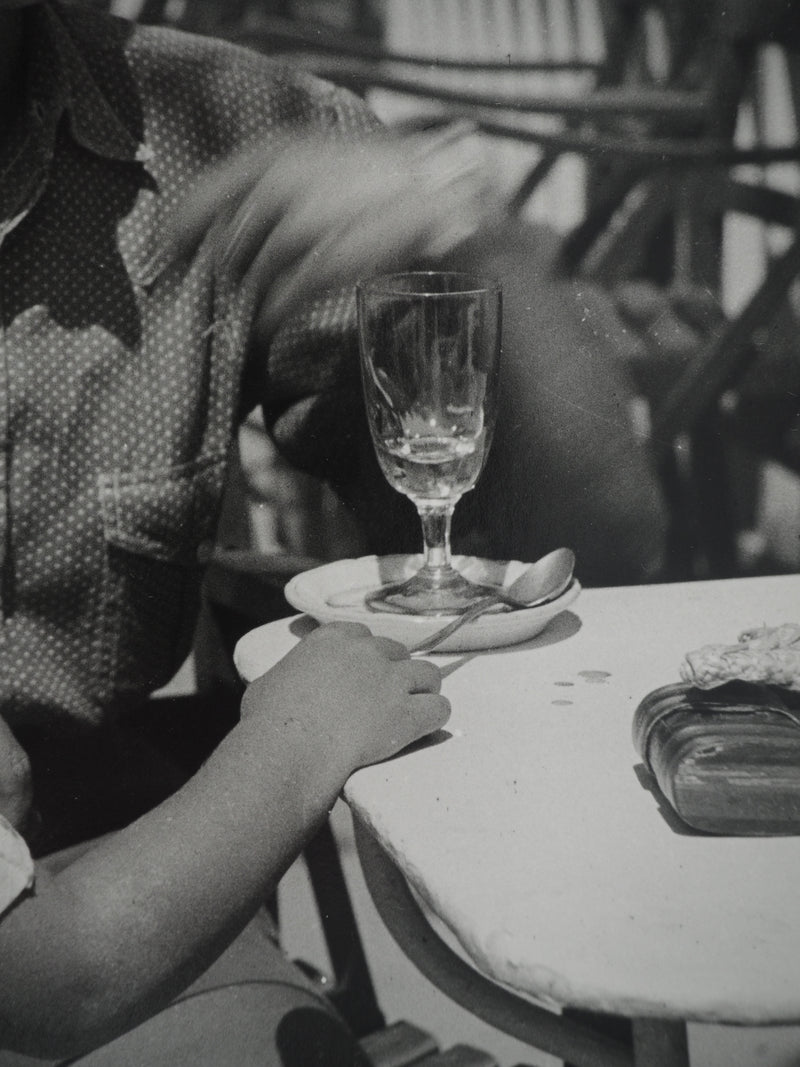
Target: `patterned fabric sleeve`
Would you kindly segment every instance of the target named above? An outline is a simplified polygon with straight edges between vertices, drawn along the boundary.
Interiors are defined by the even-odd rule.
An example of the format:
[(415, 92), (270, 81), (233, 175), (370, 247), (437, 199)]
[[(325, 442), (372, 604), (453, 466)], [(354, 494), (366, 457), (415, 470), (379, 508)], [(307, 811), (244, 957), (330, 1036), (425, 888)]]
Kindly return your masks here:
[(0, 816), (0, 915), (26, 890), (32, 887), (34, 879), (34, 868), (32, 859), (24, 840), (12, 827), (4, 817)]
[[(257, 392), (268, 429), (281, 452), (297, 467), (336, 483), (350, 479), (359, 449), (357, 442), (366, 425), (362, 416), (362, 396), (356, 332), (355, 291), (349, 287), (333, 291), (309, 304), (303, 313), (292, 318), (274, 337), (264, 361), (264, 353), (251, 353), (255, 365), (261, 364)], [(330, 86), (312, 80), (311, 85), (321, 105), (319, 119), (336, 140), (357, 141), (382, 128), (365, 104), (350, 92)]]
[[(140, 81), (154, 131), (176, 159), (176, 151), (186, 156), (185, 168), (210, 166), (251, 145), (272, 144), (279, 153), (282, 140), (301, 140), (308, 135), (320, 136), (349, 148), (379, 132), (383, 126), (364, 101), (354, 93), (299, 68), (297, 64), (228, 42), (147, 25), (139, 26), (125, 45)], [(332, 289), (286, 322), (267, 346), (251, 344), (244, 383), (243, 408), (263, 407), (266, 420), (280, 448), (297, 464), (323, 476), (340, 461), (332, 456), (353, 409), (361, 406), (353, 287)], [(103, 83), (116, 108), (125, 109), (126, 99), (117, 99), (118, 87)], [(341, 447), (341, 457), (352, 451), (349, 441)]]

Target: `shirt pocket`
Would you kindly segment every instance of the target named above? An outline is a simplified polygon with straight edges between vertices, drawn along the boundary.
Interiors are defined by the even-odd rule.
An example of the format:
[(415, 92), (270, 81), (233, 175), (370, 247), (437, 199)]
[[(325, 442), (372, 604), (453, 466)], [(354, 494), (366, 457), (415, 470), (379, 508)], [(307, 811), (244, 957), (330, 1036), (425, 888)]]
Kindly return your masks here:
[(225, 454), (216, 454), (185, 464), (156, 469), (111, 472), (99, 476), (99, 493), (106, 549), (106, 561), (102, 599), (101, 669), (108, 697), (116, 693), (146, 693), (167, 683), (190, 652), (199, 607), (203, 565), (212, 551), (225, 477)]

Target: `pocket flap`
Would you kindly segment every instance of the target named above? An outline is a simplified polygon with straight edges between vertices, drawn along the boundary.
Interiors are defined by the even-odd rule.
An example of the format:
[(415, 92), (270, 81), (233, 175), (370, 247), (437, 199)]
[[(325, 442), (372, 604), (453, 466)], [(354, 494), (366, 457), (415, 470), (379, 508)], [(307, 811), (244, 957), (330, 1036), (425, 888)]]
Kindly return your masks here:
[(203, 552), (210, 549), (219, 514), (225, 474), (225, 454), (217, 454), (191, 463), (164, 468), (104, 473), (99, 476), (98, 487), (106, 541), (117, 548), (169, 562), (196, 564)]

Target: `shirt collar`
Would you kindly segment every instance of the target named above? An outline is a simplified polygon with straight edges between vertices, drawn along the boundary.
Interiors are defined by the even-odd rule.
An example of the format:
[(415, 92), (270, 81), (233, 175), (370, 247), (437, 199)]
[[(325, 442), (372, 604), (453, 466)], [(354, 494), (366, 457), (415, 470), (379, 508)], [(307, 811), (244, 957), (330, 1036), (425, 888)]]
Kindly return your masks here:
[(117, 50), (108, 47), (107, 21), (99, 22), (97, 14), (69, 9), (57, 2), (44, 2), (32, 9), (33, 33), (29, 39), (33, 42), (29, 104), (45, 112), (44, 121), (48, 125), (66, 112), (69, 116), (71, 133), (78, 144), (106, 158), (123, 161), (146, 160), (150, 154), (142, 142), (141, 125), (133, 115), (126, 115), (110, 100), (92, 69), (98, 69), (99, 63), (119, 65), (120, 81), (127, 82), (130, 77), (122, 47)]

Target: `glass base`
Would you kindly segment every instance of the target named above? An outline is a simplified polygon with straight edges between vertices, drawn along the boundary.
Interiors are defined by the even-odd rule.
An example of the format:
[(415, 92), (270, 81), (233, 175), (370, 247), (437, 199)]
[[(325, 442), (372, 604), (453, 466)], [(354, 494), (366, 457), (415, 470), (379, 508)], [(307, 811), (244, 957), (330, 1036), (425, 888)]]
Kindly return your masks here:
[(495, 587), (471, 582), (453, 568), (423, 569), (406, 582), (384, 586), (368, 594), (365, 598), (365, 604), (370, 611), (428, 616), (461, 615), (476, 602), (495, 592)]

